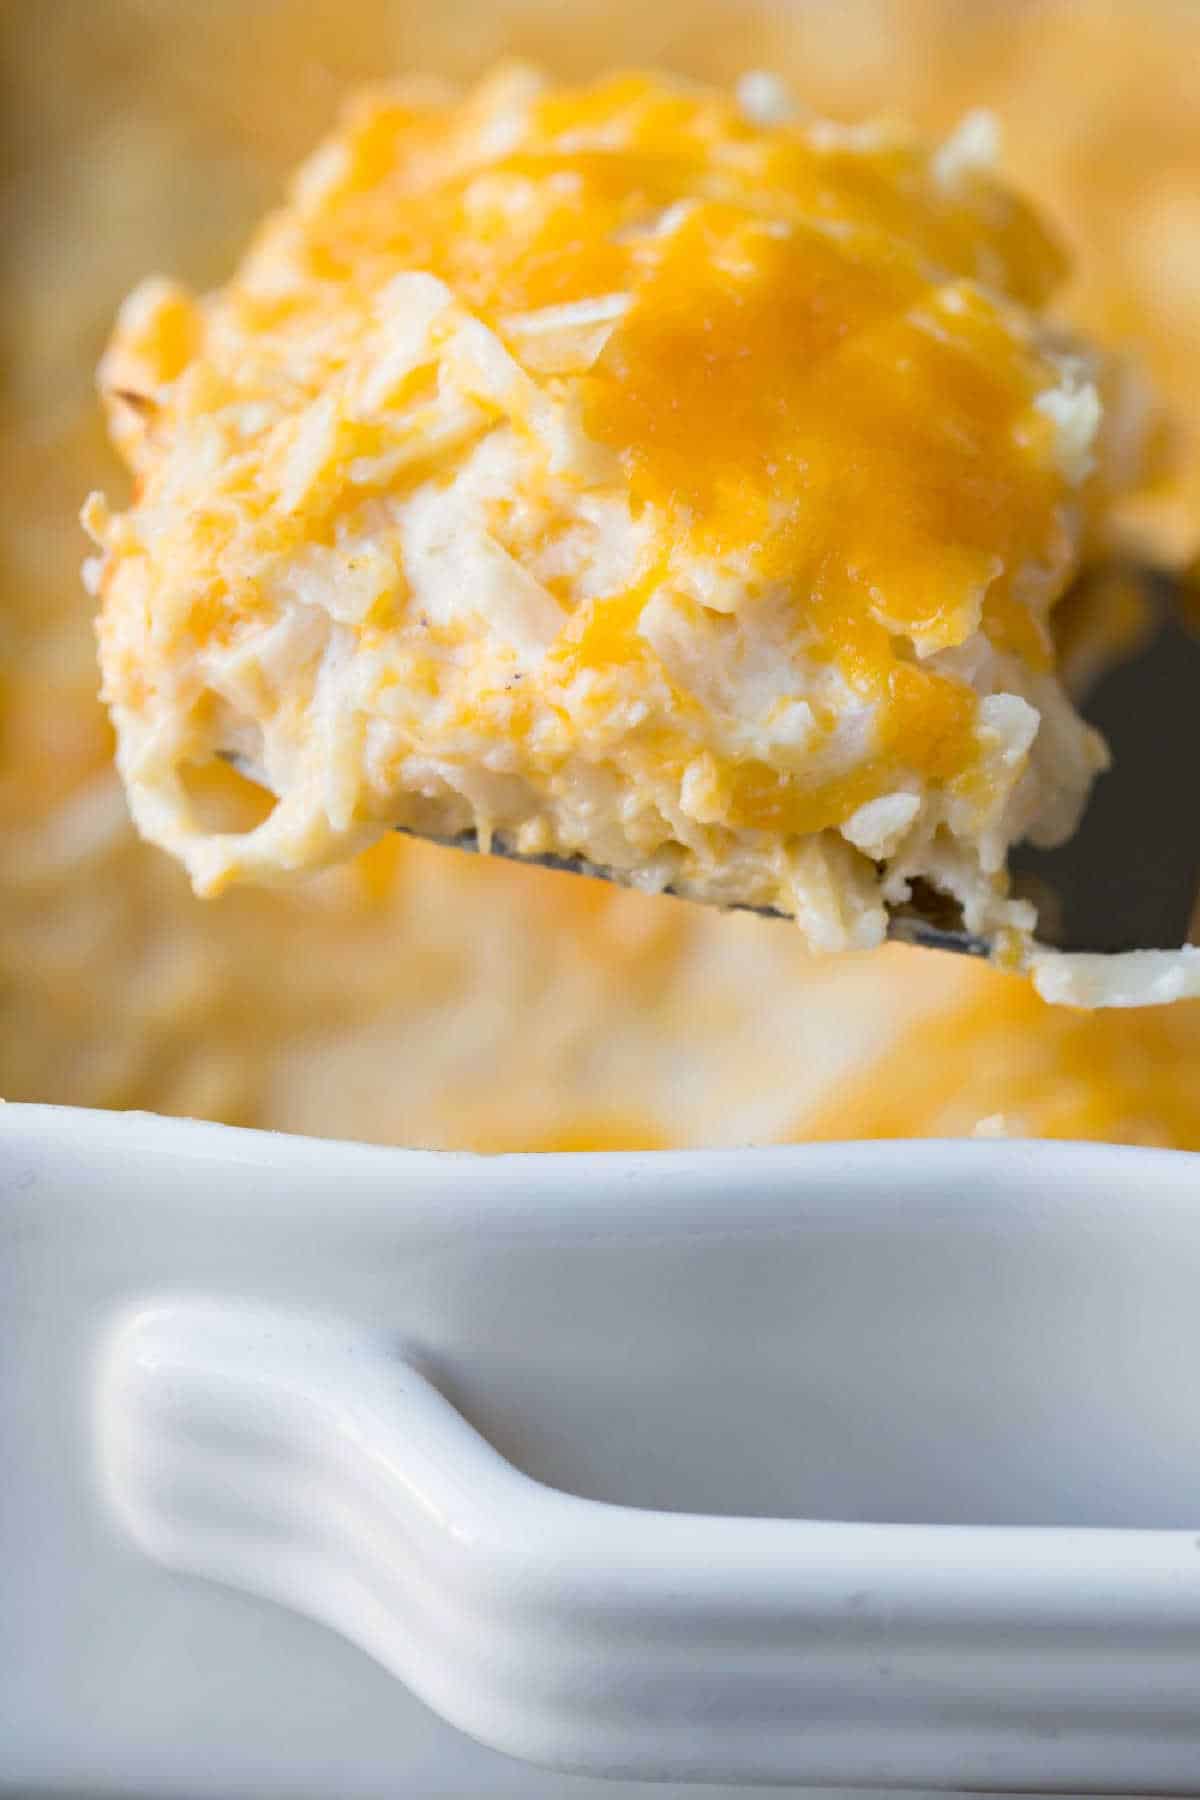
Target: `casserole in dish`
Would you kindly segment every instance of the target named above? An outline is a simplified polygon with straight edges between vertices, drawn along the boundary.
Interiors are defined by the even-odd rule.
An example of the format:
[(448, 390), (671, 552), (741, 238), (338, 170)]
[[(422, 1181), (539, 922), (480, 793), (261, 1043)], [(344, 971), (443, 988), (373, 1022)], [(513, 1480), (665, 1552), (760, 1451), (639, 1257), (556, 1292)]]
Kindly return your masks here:
[[(1154, 1145), (1200, 1148), (1200, 1008), (1085, 1020), (990, 972), (892, 950), (829, 968), (775, 928), (389, 843), (298, 895), (237, 894), (205, 908), (130, 829), (97, 702), (91, 622), (77, 592), (76, 504), (98, 471), (90, 372), (120, 293), (154, 262), (211, 283), (342, 89), (378, 75), (380, 51), (469, 77), (494, 50), (517, 49), (573, 76), (623, 56), (726, 82), (739, 65), (798, 70), (813, 101), (846, 118), (895, 102), (933, 134), (982, 101), (1002, 117), (1013, 174), (1081, 228), (1073, 319), (1138, 345), (1168, 396), (1195, 392), (1196, 134), (1190, 9), (1102, 4), (967, 10), (942, 0), (763, 9), (716, 1), (520, 9), (501, 32), (494, 5), (325, 0), (248, 14), (244, 1), (64, 0), (4, 18), (20, 104), (0, 112), (16, 154), (0, 315), (12, 378), (2, 396), (6, 767), (0, 793), (0, 1092), (67, 1105), (0, 1114), (0, 1789), (15, 1795), (384, 1797), (663, 1795), (630, 1774), (707, 1774), (728, 1798), (785, 1765), (771, 1736), (636, 1737), (630, 1717), (679, 1705), (720, 1718), (731, 1681), (758, 1666), (824, 1728), (782, 1747), (791, 1780), (1194, 1789), (1196, 1452), (1188, 1415), (1197, 1247), (1195, 1163)], [(299, 1444), (262, 1345), (319, 1329), (368, 1364), (386, 1333), (391, 1379), (406, 1356), (518, 1474), (509, 1477), (443, 1412), (451, 1474), (533, 1500), (522, 1480), (636, 1514), (619, 1528), (632, 1664), (602, 1631), (560, 1669), (502, 1621), (403, 1664), (392, 1629), (365, 1634), (329, 1586), (275, 1581), (277, 1597), (325, 1612), (457, 1720), (449, 1726), (375, 1660), (290, 1611), (158, 1560), (201, 1568), (194, 1501), (210, 1505), (214, 1435), (232, 1466), (212, 1574), (270, 1587), (254, 1545), (235, 1569), (250, 1495), (277, 1495), (281, 1457), (306, 1455), (274, 1546), (311, 1551), (354, 1470), (315, 1426)], [(652, 1512), (787, 1521), (784, 1574), (843, 1532), (873, 1531), (894, 1577), (845, 1580), (829, 1631), (749, 1633), (705, 1525), (686, 1589), (718, 1604), (691, 1614), (642, 1579), (662, 1564)], [(477, 1162), (83, 1112), (130, 1106), (379, 1143), (554, 1151), (982, 1133), (1128, 1140), (1137, 1151), (999, 1143)], [(1183, 485), (1144, 506), (1172, 554), (1195, 549), (1195, 433)], [(434, 1599), (462, 1617), (478, 1567), (449, 1545)], [(481, 1711), (482, 1655), (525, 1660), (506, 1707)], [(245, 1348), (206, 1441), (197, 1417), (221, 1392), (221, 1331)], [(694, 1685), (715, 1627), (738, 1646), (711, 1689)], [(459, 1728), (593, 1773), (548, 1772), (476, 1744)], [(394, 1562), (357, 1524), (339, 1536), (384, 1581)], [(580, 1580), (546, 1614), (576, 1624), (590, 1596)], [(184, 1414), (173, 1423), (154, 1369), (177, 1370)], [(835, 1731), (825, 1678), (840, 1656), (846, 1709)], [(356, 1448), (391, 1458), (397, 1414)], [(200, 1453), (187, 1507), (172, 1456)], [(320, 1398), (319, 1365), (299, 1356), (300, 1397)], [(530, 1729), (534, 1674), (555, 1702)], [(765, 1601), (797, 1600), (782, 1574)]]

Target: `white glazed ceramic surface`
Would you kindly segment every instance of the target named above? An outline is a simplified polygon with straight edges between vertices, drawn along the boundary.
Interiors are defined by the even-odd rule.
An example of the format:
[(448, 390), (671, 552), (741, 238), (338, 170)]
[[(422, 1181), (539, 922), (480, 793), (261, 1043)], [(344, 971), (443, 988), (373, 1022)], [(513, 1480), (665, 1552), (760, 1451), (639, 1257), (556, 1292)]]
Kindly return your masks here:
[(1195, 1792), (1200, 1786), (1200, 1422), (1191, 1396), (1200, 1348), (1200, 1160), (1176, 1153), (1011, 1143), (814, 1146), (781, 1151), (485, 1159), (369, 1149), (149, 1119), (13, 1106), (0, 1110), (0, 1782), (5, 1792), (344, 1800), (668, 1794), (703, 1779), (729, 1797), (754, 1784)]

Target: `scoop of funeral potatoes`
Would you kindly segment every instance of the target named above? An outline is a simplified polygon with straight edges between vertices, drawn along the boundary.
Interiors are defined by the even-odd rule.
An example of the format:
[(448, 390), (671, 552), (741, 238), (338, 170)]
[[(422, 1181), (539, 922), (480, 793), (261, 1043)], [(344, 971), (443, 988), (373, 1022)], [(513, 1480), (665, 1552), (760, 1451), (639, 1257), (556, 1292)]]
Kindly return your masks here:
[[(227, 288), (202, 300), (164, 279), (143, 284), (126, 303), (100, 375), (113, 437), (136, 478), (128, 511), (88, 501), (104, 683), (131, 806), (141, 833), (181, 859), (202, 895), (241, 881), (275, 881), (356, 852), (392, 827), (586, 862), (642, 889), (782, 911), (817, 950), (874, 946), (918, 879), (960, 906), (967, 929), (1020, 944), (1035, 920), (1008, 892), (1006, 853), (1018, 838), (1052, 845), (1071, 834), (1106, 752), (1055, 674), (1052, 609), (1100, 542), (1115, 503), (1142, 478), (1145, 408), (1110, 361), (1043, 315), (1065, 269), (1048, 231), (992, 173), (991, 130), (980, 117), (931, 150), (891, 123), (848, 126), (806, 116), (766, 77), (748, 78), (734, 97), (640, 73), (564, 89), (521, 67), (502, 69), (467, 94), (407, 83), (363, 97), (302, 170)], [(226, 794), (212, 772), (233, 763), (262, 786), (259, 805)]]

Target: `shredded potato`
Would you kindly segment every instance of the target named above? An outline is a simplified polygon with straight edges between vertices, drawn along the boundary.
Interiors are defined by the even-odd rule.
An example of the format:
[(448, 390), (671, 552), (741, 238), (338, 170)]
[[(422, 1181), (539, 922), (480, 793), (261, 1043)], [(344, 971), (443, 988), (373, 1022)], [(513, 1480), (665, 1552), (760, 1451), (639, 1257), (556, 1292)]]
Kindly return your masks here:
[[(1006, 896), (1005, 852), (1019, 835), (1054, 843), (1070, 833), (1104, 753), (1055, 680), (1050, 616), (1116, 501), (1141, 476), (1144, 409), (1100, 400), (1123, 390), (1102, 356), (1043, 320), (1062, 257), (1035, 218), (990, 169), (991, 131), (978, 117), (932, 152), (892, 124), (843, 125), (794, 112), (769, 80), (734, 96), (638, 72), (564, 88), (517, 64), (450, 99), (402, 83), (353, 103), (341, 128), (306, 162), (230, 284), (206, 301), (155, 280), (127, 301), (100, 374), (116, 440), (139, 480), (135, 505), (121, 515), (89, 502), (104, 676), (134, 816), (145, 835), (178, 854), (204, 895), (345, 858), (391, 825), (587, 861), (640, 888), (785, 912), (816, 951), (872, 947), (918, 877), (958, 900), (968, 929), (1015, 937), (1033, 913)], [(198, 818), (183, 775), (224, 755), (257, 774), (279, 803), (247, 832), (214, 831)]]

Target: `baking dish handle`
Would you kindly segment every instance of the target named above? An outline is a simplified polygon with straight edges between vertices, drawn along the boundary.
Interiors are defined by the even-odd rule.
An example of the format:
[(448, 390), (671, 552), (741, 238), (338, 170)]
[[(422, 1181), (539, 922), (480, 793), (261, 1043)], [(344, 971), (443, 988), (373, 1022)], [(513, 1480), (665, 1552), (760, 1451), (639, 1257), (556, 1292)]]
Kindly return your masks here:
[[(125, 1532), (159, 1562), (267, 1596), (328, 1624), (378, 1660), (443, 1717), (488, 1745), (535, 1762), (608, 1776), (709, 1781), (1023, 1785), (1061, 1764), (1065, 1779), (1108, 1787), (1145, 1722), (1147, 1670), (1152, 1669), (1155, 1727), (1193, 1715), (1199, 1673), (1200, 1565), (1192, 1537), (1182, 1580), (1180, 1533), (909, 1527), (691, 1515), (600, 1504), (544, 1487), (507, 1463), (387, 1338), (253, 1305), (174, 1300), (125, 1314), (104, 1345), (95, 1413), (102, 1486)], [(1110, 1638), (1114, 1604), (1121, 1607), (1147, 1658), (1116, 1655)]]

